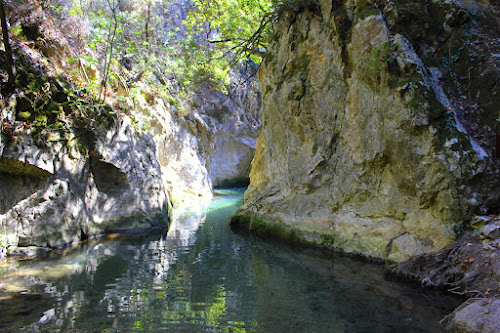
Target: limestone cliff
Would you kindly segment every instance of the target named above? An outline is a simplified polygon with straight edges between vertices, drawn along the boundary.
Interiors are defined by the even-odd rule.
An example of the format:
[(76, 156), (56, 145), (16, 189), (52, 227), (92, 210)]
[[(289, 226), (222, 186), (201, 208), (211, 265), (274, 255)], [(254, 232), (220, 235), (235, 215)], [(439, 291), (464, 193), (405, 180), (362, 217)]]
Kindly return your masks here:
[(251, 162), (255, 153), (256, 141), (261, 129), (260, 122), (260, 95), (256, 88), (255, 79), (249, 77), (249, 70), (242, 66), (238, 72), (233, 71), (231, 77), (231, 83), (228, 88), (228, 94), (206, 90), (197, 95), (196, 101), (199, 106), (199, 111), (210, 125), (212, 130), (211, 143), (211, 148), (208, 158), (210, 169), (210, 177), (214, 187), (243, 186), (248, 186)]
[[(251, 83), (244, 86), (239, 85), (242, 78), (234, 73), (227, 93), (212, 90), (208, 87), (199, 87), (190, 103), (183, 101), (182, 105), (170, 105), (164, 98), (152, 92), (128, 100), (134, 117), (147, 133), (151, 133), (156, 144), (156, 155), (162, 171), (162, 178), (170, 198), (174, 205), (188, 205), (203, 204), (212, 199), (212, 187), (244, 185), (248, 184), (250, 165), (254, 155), (256, 142), (260, 129), (260, 106), (258, 92), (250, 89)], [(144, 92), (149, 89), (144, 86)]]
[(283, 10), (278, 19), (275, 36), (259, 74), (263, 102), (261, 119), (263, 127), (252, 166), (250, 187), (245, 194), (245, 203), (233, 219), (234, 224), (348, 252), (398, 262), (417, 254), (443, 248), (448, 245), (473, 214), (498, 209), (498, 163), (493, 160), (493, 134), (498, 127), (497, 123), (500, 86), (498, 82), (498, 44), (491, 43), (484, 31), (499, 28), (495, 24), (485, 29), (481, 22), (488, 22), (488, 3), (467, 2), (467, 8), (457, 1), (300, 1)]
[(41, 138), (30, 129), (22, 128), (19, 123), (3, 124), (4, 130), (8, 125), (13, 136), (10, 140), (2, 139), (0, 165), (0, 224), (8, 236), (9, 253), (29, 253), (40, 248), (52, 248), (65, 245), (107, 232), (134, 229), (146, 229), (156, 226), (168, 225), (168, 197), (161, 180), (160, 167), (156, 159), (154, 143), (150, 135), (137, 135), (131, 126), (129, 118), (125, 117), (121, 122), (102, 135), (96, 137), (92, 145), (85, 144), (73, 133), (57, 132), (43, 133)]

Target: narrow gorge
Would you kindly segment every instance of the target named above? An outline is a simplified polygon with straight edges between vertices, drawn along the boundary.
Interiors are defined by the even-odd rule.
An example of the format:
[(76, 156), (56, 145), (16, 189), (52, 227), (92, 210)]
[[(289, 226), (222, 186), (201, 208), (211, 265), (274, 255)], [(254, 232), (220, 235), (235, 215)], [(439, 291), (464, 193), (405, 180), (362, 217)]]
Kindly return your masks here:
[[(76, 71), (87, 78), (91, 75), (98, 75), (97, 66), (83, 62), (80, 68), (69, 55), (74, 51), (71, 39), (61, 36), (61, 30), (51, 31), (54, 21), (44, 22), (49, 16), (41, 7), (28, 16), (17, 19), (24, 32), (34, 30), (31, 42), (44, 38), (44, 47), (30, 49), (30, 41), (13, 40), (18, 70), (17, 81), (21, 87), (2, 100), (2, 135), (0, 139), (0, 204), (0, 219), (10, 254), (33, 254), (48, 249), (64, 246), (106, 233), (127, 230), (145, 230), (152, 227), (167, 226), (172, 206), (203, 205), (211, 201), (213, 186), (248, 184), (248, 178), (256, 141), (260, 128), (260, 100), (258, 91), (252, 88), (254, 79), (248, 80), (244, 67), (233, 69), (226, 92), (214, 90), (208, 85), (198, 87), (190, 104), (159, 96), (156, 91), (143, 82), (139, 84), (140, 93), (132, 98), (127, 87), (121, 87), (111, 96), (116, 105), (99, 104), (81, 92), (75, 92), (59, 73)], [(182, 3), (171, 5), (169, 20), (176, 16), (179, 21), (187, 15)]]
[[(103, 317), (98, 330), (135, 331), (149, 323), (146, 330), (171, 329), (259, 332), (297, 329), (363, 331), (372, 319), (382, 331), (391, 328), (387, 318), (405, 316), (415, 323), (396, 327), (410, 331), (485, 332), (500, 331), (500, 216), (500, 112), (500, 4), (495, 1), (458, 0), (228, 1), (152, 1), (114, 0), (94, 2), (17, 0), (0, 2), (6, 12), (1, 57), (0, 220), (0, 269), (0, 306), (32, 287), (8, 287), (18, 274), (25, 280), (22, 265), (7, 263), (22, 258), (34, 258), (33, 267), (59, 253), (71, 253), (56, 260), (77, 262), (70, 276), (79, 276), (86, 269), (90, 282), (107, 261), (117, 261), (124, 274), (108, 280), (98, 304), (113, 304), (113, 323)], [(328, 284), (340, 276), (338, 286), (326, 287), (321, 299), (349, 289), (346, 277), (354, 281), (372, 271), (375, 278), (363, 277), (362, 290), (381, 282), (380, 290), (363, 297), (371, 300), (366, 304), (347, 299), (344, 307), (355, 314), (361, 308), (372, 316), (367, 322), (336, 308), (336, 320), (309, 319), (332, 307), (329, 300), (311, 301), (311, 314), (290, 319), (289, 326), (275, 326), (262, 309), (276, 310), (272, 294), (300, 313), (300, 305), (283, 295), (292, 291), (293, 299), (317, 294), (306, 279), (294, 288), (293, 278), (305, 275), (296, 267), (289, 275), (283, 267), (304, 266)], [(464, 303), (439, 323), (422, 320), (425, 300), (415, 300), (416, 314), (388, 305), (391, 315), (377, 313), (373, 295), (405, 299), (405, 288), (392, 283), (395, 278), (418, 281), (421, 285), (447, 291), (446, 302), (458, 306), (449, 294), (459, 294)], [(130, 320), (126, 299), (136, 297), (114, 289), (115, 283), (123, 289), (138, 290), (152, 296), (136, 307), (153, 306), (152, 319)], [(71, 320), (58, 305), (54, 315), (11, 326), (26, 329), (69, 329)], [(211, 262), (217, 275), (207, 282), (207, 303), (195, 301), (199, 269), (210, 270)], [(147, 263), (153, 286), (142, 289), (130, 277), (134, 269), (148, 272)], [(82, 310), (87, 306), (74, 295), (93, 293), (82, 289), (63, 296)], [(43, 282), (33, 283), (32, 289), (63, 283), (42, 271)], [(185, 308), (173, 314), (163, 299), (168, 294)], [(121, 243), (123, 235), (144, 233), (149, 236), (135, 236), (128, 248)], [(390, 279), (381, 276), (370, 262), (381, 263)], [(272, 244), (274, 238), (280, 240), (300, 257)], [(187, 306), (177, 291), (189, 293), (192, 299)], [(440, 318), (452, 311), (435, 306)], [(275, 274), (288, 283), (279, 287)], [(241, 274), (246, 286), (235, 284)], [(356, 258), (340, 260), (339, 253)]]

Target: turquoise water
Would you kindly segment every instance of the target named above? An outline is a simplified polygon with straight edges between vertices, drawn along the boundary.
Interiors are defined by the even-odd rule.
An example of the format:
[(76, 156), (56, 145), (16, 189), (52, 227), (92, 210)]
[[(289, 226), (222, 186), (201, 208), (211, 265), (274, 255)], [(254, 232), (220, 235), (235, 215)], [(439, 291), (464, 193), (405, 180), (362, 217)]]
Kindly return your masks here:
[(175, 211), (169, 231), (157, 230), (149, 233), (112, 235), (74, 247), (45, 254), (34, 260), (24, 261), (10, 261), (8, 265), (3, 265), (0, 277), (0, 332), (7, 332), (317, 332), (438, 332), (440, 319), (459, 304), (459, 300), (435, 291), (424, 290), (415, 285), (394, 281), (382, 267), (357, 260), (261, 239), (247, 234), (234, 234), (228, 226), (230, 217), (241, 203), (243, 190), (218, 191), (210, 207), (196, 211)]

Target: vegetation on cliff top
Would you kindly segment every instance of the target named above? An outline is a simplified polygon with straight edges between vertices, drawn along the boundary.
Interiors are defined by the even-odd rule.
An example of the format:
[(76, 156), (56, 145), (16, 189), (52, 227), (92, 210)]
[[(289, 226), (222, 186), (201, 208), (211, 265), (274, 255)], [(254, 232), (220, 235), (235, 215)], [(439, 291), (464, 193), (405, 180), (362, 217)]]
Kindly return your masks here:
[[(132, 92), (135, 83), (142, 80), (170, 94), (208, 82), (217, 90), (224, 90), (228, 82), (230, 65), (249, 60), (258, 64), (264, 55), (272, 33), (272, 26), (280, 10), (289, 7), (299, 7), (306, 1), (284, 0), (179, 1), (167, 0), (107, 0), (85, 1), (63, 0), (13, 0), (6, 3), (6, 16), (3, 40), (10, 34), (14, 44), (24, 42), (30, 47), (40, 50), (47, 58), (54, 57), (56, 52), (62, 53), (57, 56), (61, 62), (63, 72), (69, 75), (74, 83), (95, 95), (97, 100), (104, 101), (118, 91)], [(9, 50), (9, 43), (5, 43), (4, 63), (5, 77), (11, 87), (15, 85), (15, 66), (9, 66), (9, 60), (18, 52)], [(9, 30), (6, 20), (11, 24)]]
[[(165, 0), (107, 0), (85, 1), (63, 0), (13, 0), (0, 5), (5, 9), (3, 37), (5, 48), (1, 56), (2, 78), (5, 83), (1, 94), (6, 97), (19, 87), (23, 92), (16, 114), (16, 120), (39, 127), (51, 125), (64, 126), (63, 116), (76, 115), (86, 118), (91, 122), (108, 124), (114, 116), (108, 117), (111, 113), (125, 112), (125, 99), (134, 100), (138, 94), (147, 95), (151, 92), (162, 98), (175, 109), (182, 109), (199, 86), (204, 86), (216, 91), (225, 91), (229, 81), (230, 68), (242, 64), (259, 63), (270, 35), (269, 26), (272, 8), (276, 2), (271, 0), (194, 2)], [(5, 124), (4, 134), (9, 134), (9, 124)], [(248, 70), (255, 71), (254, 66), (248, 66)]]

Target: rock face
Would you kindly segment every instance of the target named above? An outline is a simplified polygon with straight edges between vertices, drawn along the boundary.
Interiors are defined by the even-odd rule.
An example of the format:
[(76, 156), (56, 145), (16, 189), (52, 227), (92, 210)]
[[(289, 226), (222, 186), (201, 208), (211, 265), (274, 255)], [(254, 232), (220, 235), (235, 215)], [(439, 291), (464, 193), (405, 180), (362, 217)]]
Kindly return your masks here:
[(242, 67), (239, 72), (233, 71), (231, 77), (231, 83), (228, 88), (228, 93), (214, 92), (207, 89), (200, 89), (200, 93), (196, 96), (196, 101), (199, 106), (199, 110), (206, 122), (210, 124), (212, 134), (211, 139), (211, 149), (208, 157), (210, 169), (210, 178), (215, 187), (248, 186), (252, 159), (255, 153), (256, 143), (261, 128), (260, 123), (260, 95), (255, 86), (255, 79), (248, 78), (248, 70)]
[(415, 256), (397, 265), (394, 272), (404, 277), (416, 280), (423, 285), (446, 289), (463, 295), (469, 299), (441, 321), (443, 329), (448, 332), (498, 332), (500, 328), (500, 304), (498, 300), (500, 275), (500, 216), (475, 216), (470, 223), (471, 230), (467, 230), (451, 246), (436, 252)]
[(210, 135), (208, 126), (198, 114), (192, 113), (184, 115), (170, 109), (169, 105), (165, 103), (163, 99), (154, 97), (154, 95), (147, 95), (148, 101), (143, 95), (136, 98), (134, 109), (134, 118), (147, 127), (147, 132), (152, 134), (156, 147), (156, 154), (160, 166), (162, 180), (173, 204), (178, 205), (201, 203), (211, 200), (212, 195), (212, 188), (208, 171), (207, 152), (209, 148), (208, 137)]
[(204, 87), (199, 88), (194, 100), (195, 106), (186, 104), (179, 107), (170, 105), (160, 98), (153, 95), (137, 96), (134, 105), (134, 117), (151, 133), (156, 144), (156, 155), (161, 168), (162, 178), (173, 205), (183, 205), (204, 204), (211, 200), (213, 187), (225, 186), (248, 185), (250, 165), (255, 152), (256, 140), (260, 130), (260, 105), (258, 93), (246, 89), (247, 87), (238, 86), (238, 78), (233, 75), (233, 83), (229, 88), (227, 94)]
[(9, 252), (15, 252), (32, 247), (57, 247), (107, 232), (134, 229), (144, 229), (168, 224), (168, 197), (162, 183), (159, 165), (155, 157), (155, 147), (151, 135), (137, 136), (131, 127), (129, 118), (125, 117), (120, 124), (110, 130), (102, 136), (96, 136), (94, 148), (89, 152), (77, 137), (51, 134), (43, 142), (22, 129), (17, 129), (15, 140), (11, 142), (3, 140), (0, 161), (0, 215), (1, 226), (8, 236)]
[(500, 300), (489, 300), (478, 300), (465, 303), (454, 312), (451, 319), (446, 324), (444, 328), (445, 332), (454, 333), (494, 333), (500, 331)]
[[(252, 165), (250, 186), (245, 195), (245, 203), (233, 219), (234, 224), (348, 252), (398, 262), (414, 255), (440, 249), (448, 245), (472, 214), (498, 208), (498, 164), (492, 160), (491, 135), (495, 122), (489, 124), (489, 131), (474, 131), (474, 137), (469, 134), (475, 123), (469, 108), (467, 93), (453, 88), (464, 82), (445, 76), (456, 75), (462, 69), (450, 65), (450, 59), (441, 64), (442, 55), (461, 51), (458, 46), (472, 32), (462, 26), (474, 20), (456, 1), (399, 1), (381, 5), (374, 1), (300, 1), (290, 9), (284, 8), (276, 28), (276, 34), (259, 74), (263, 102), (261, 119), (263, 128)], [(499, 86), (488, 81), (475, 85), (480, 79), (469, 79), (471, 95), (484, 99), (484, 115), (498, 115), (493, 105), (499, 102)], [(498, 60), (488, 54), (479, 60), (469, 60), (470, 66)], [(430, 23), (417, 32), (414, 20), (419, 18)], [(490, 148), (482, 149), (479, 143), (490, 142)]]

